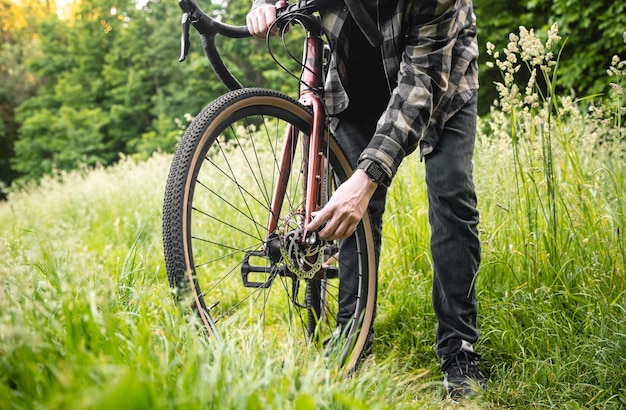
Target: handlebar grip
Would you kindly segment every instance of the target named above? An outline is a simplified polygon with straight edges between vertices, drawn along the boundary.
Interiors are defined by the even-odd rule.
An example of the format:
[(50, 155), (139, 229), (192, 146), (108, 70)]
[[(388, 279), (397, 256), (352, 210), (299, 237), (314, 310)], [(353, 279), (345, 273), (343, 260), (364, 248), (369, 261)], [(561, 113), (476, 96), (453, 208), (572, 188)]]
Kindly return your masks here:
[(224, 35), (231, 38), (242, 38), (251, 36), (246, 26), (235, 26), (223, 23), (211, 17), (201, 10), (196, 0), (179, 0), (179, 5), (183, 12), (187, 14), (193, 26), (198, 30), (200, 34), (206, 34), (213, 35), (217, 33)]
[(217, 33), (232, 38), (243, 38), (251, 36), (246, 26), (234, 26), (222, 23), (216, 20), (210, 18), (204, 14), (194, 25), (199, 31), (204, 51), (213, 70), (223, 84), (230, 90), (234, 90), (243, 88), (242, 84), (233, 76), (224, 63), (216, 48), (214, 40)]
[(383, 36), (374, 22), (363, 6), (361, 0), (345, 0), (346, 5), (356, 24), (373, 47), (379, 47), (383, 41)]

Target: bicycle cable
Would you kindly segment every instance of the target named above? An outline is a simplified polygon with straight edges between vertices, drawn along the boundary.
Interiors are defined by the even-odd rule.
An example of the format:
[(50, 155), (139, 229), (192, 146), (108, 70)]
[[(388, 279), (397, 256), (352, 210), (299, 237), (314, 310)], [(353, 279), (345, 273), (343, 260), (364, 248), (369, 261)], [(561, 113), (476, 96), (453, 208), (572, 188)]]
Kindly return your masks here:
[[(271, 26), (266, 37), (266, 41), (268, 52), (275, 63), (292, 77), (297, 80), (300, 85), (303, 85), (320, 97), (320, 100), (323, 105), (327, 124), (329, 121), (328, 107), (324, 98), (320, 95), (325, 90), (312, 90), (307, 84), (302, 81), (302, 73), (296, 74), (280, 62), (272, 50), (270, 42), (271, 38), (269, 34), (276, 25), (281, 24), (282, 26), (279, 33), (283, 45), (283, 49), (287, 52), (288, 56), (300, 66), (303, 71), (305, 69), (314, 74), (302, 61), (306, 61), (306, 58), (299, 58), (290, 51), (285, 39), (285, 35), (289, 26), (295, 22), (304, 30), (308, 29), (306, 25), (300, 21), (300, 18), (306, 18), (310, 23), (314, 22), (321, 32), (324, 37), (329, 38), (328, 32), (325, 27), (321, 24), (321, 21), (312, 19), (309, 14), (296, 12), (291, 12), (276, 19)], [(334, 51), (328, 41), (327, 44), (331, 56)], [(322, 77), (320, 83), (325, 83)]]
[[(305, 65), (302, 61), (306, 61), (306, 58), (297, 57), (289, 48), (286, 42), (285, 35), (290, 25), (298, 24), (302, 29), (306, 30), (307, 26), (299, 19), (306, 19), (310, 22), (314, 22), (323, 35), (328, 38), (327, 30), (323, 27), (319, 21), (311, 18), (311, 16), (305, 13), (293, 12), (279, 17), (273, 22), (268, 31), (266, 38), (267, 49), (274, 62), (289, 75), (298, 81), (299, 84), (305, 86), (316, 94), (324, 90), (312, 90), (307, 84), (302, 81), (302, 71), (307, 70), (314, 75), (313, 71)], [(272, 50), (270, 33), (274, 27), (279, 27), (279, 34), (283, 48), (289, 58), (299, 65), (302, 70), (300, 74), (295, 73), (284, 64), (280, 62), (278, 58)], [(320, 83), (324, 84), (324, 79), (318, 77)]]

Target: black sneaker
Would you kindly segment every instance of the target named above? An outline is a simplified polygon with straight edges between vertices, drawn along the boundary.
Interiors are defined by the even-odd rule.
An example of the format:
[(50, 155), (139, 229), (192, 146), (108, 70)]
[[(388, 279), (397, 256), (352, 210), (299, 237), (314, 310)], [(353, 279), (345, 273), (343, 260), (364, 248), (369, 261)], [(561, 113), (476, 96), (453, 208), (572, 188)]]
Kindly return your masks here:
[(460, 350), (449, 357), (445, 358), (441, 366), (442, 371), (444, 375), (444, 385), (451, 399), (455, 401), (464, 398), (472, 397), (480, 391), (485, 389), (486, 385), (486, 379), (479, 367), (480, 355), (471, 351)]

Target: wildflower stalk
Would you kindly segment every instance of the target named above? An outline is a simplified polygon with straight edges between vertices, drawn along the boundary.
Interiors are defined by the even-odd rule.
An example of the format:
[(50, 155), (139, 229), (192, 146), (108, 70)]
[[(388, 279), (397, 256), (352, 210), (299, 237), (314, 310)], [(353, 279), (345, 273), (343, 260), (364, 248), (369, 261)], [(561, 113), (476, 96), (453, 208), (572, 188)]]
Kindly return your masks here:
[[(560, 58), (565, 42), (564, 42), (559, 51), (550, 78), (550, 70), (548, 66), (542, 66), (541, 71), (547, 85), (546, 98), (548, 107), (547, 111), (546, 126), (542, 128), (542, 154), (544, 175), (548, 199), (547, 203), (549, 210), (548, 225), (550, 229), (549, 240), (547, 244), (551, 261), (554, 267), (560, 264), (559, 258), (558, 245), (560, 241), (559, 234), (559, 214), (557, 210), (557, 184), (554, 167), (553, 146), (552, 138), (553, 122), (554, 113), (558, 113), (559, 108), (556, 93), (557, 75)], [(561, 131), (560, 117), (558, 114), (557, 119), (556, 129)]]
[[(589, 249), (590, 241), (618, 246), (603, 256), (616, 268), (612, 272), (616, 281), (621, 277), (626, 256), (623, 235), (625, 227), (622, 162), (624, 157), (622, 120), (625, 111), (622, 85), (626, 63), (615, 56), (607, 73), (614, 77), (609, 94), (596, 104), (597, 94), (573, 101), (571, 97), (557, 95), (558, 69), (565, 42), (561, 46), (556, 56), (550, 51), (559, 39), (557, 25), (553, 25), (547, 33), (547, 40), (544, 44), (532, 31), (520, 26), (519, 34), (510, 34), (509, 43), (500, 56), (492, 44), (487, 44), (487, 52), (495, 58), (495, 64), (502, 74), (503, 81), (495, 84), (501, 97), (492, 111), (494, 120), (491, 124), (495, 135), (502, 134), (502, 123), (507, 123), (506, 133), (511, 145), (516, 195), (512, 215), (518, 229), (512, 235), (522, 235), (517, 244), (511, 236), (509, 246), (513, 255), (521, 255), (521, 264), (527, 271), (526, 277), (537, 286), (560, 284), (565, 290), (589, 284), (592, 280), (583, 273), (584, 269), (572, 269), (573, 260), (584, 258), (588, 264), (597, 263), (598, 253)], [(611, 186), (615, 188), (612, 197), (601, 198), (598, 193)], [(578, 104), (592, 100), (591, 111), (582, 109)], [(599, 166), (590, 173), (588, 165)], [(584, 163), (580, 156), (581, 150), (585, 150)], [(616, 290), (625, 289), (622, 283)], [(518, 87), (525, 82), (525, 89)]]

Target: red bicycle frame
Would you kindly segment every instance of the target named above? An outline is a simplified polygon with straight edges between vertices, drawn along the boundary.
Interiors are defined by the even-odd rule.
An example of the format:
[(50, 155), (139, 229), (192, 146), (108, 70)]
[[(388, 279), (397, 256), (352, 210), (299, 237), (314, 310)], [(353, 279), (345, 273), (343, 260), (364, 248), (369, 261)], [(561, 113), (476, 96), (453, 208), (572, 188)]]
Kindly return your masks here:
[[(308, 141), (302, 141), (305, 148), (304, 154), (309, 156), (304, 161), (306, 176), (304, 184), (305, 200), (304, 220), (306, 225), (312, 218), (311, 213), (317, 210), (317, 202), (320, 197), (320, 183), (323, 177), (322, 173), (323, 165), (322, 139), (326, 128), (326, 115), (321, 93), (323, 93), (323, 61), (324, 43), (319, 33), (309, 32), (305, 40), (303, 61), (305, 61), (300, 81), (300, 95), (299, 102), (305, 106), (311, 107), (313, 114), (313, 120), (312, 127)], [(293, 125), (289, 125), (286, 131), (279, 167), (279, 175), (280, 181), (276, 184), (272, 199), (270, 217), (267, 229), (268, 236), (275, 232), (278, 225), (281, 205), (285, 197), (287, 185), (300, 132)], [(307, 236), (307, 232), (305, 227), (303, 241)]]

